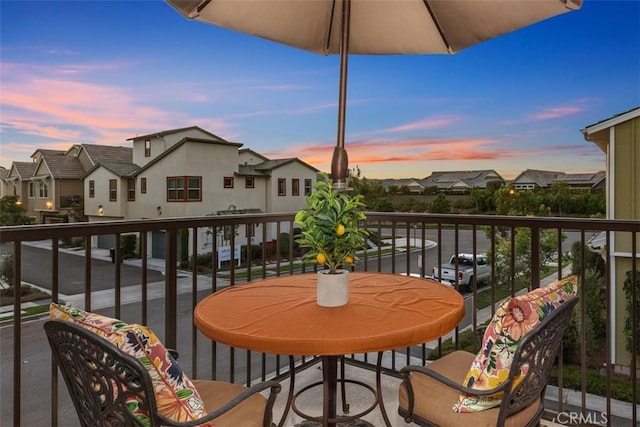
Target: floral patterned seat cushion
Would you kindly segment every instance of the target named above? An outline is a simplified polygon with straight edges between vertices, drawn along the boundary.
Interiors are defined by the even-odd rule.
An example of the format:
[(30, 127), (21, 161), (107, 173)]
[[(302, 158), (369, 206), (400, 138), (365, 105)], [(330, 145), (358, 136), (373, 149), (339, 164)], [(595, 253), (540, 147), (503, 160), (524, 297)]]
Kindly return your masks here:
[[(562, 303), (576, 294), (577, 290), (577, 276), (572, 276), (553, 283), (547, 287), (539, 288), (528, 293), (503, 302), (496, 311), (484, 334), (481, 349), (474, 359), (463, 383), (465, 387), (480, 390), (489, 390), (497, 387), (507, 380), (515, 351), (521, 339), (539, 324), (541, 320), (552, 312)], [(453, 407), (453, 412), (476, 412), (496, 407), (500, 405), (503, 393), (499, 393), (489, 396), (480, 396), (462, 393)], [(521, 370), (521, 376), (526, 375), (527, 371), (526, 367)]]
[[(138, 324), (129, 324), (116, 319), (85, 311), (77, 308), (51, 303), (50, 308), (50, 317), (54, 319), (67, 320), (79, 325), (93, 332), (109, 341), (123, 351), (137, 358), (147, 370), (152, 381), (159, 412), (172, 420), (181, 422), (194, 420), (206, 415), (204, 404), (196, 388), (154, 333), (146, 327)], [(144, 422), (148, 420), (149, 414), (144, 410), (139, 408), (133, 411), (139, 419)]]

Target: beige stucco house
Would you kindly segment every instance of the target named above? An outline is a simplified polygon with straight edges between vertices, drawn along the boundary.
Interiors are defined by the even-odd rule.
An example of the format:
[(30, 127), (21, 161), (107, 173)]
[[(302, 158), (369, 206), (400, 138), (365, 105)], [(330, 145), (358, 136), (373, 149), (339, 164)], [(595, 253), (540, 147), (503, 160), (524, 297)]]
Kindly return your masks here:
[[(316, 181), (318, 170), (296, 158), (270, 159), (251, 150), (241, 148), (243, 144), (227, 141), (196, 126), (133, 137), (129, 139), (133, 145), (133, 157), (130, 163), (104, 162), (96, 164), (84, 176), (85, 213), (91, 221), (160, 218), (267, 212), (290, 212), (302, 209)], [(148, 256), (164, 258), (163, 237), (160, 232), (148, 237)], [(213, 243), (207, 230), (202, 229), (198, 237), (199, 251), (210, 251)], [(114, 242), (107, 236), (91, 243), (99, 247), (112, 247)], [(238, 233), (236, 244), (246, 244), (246, 233)], [(275, 239), (276, 229), (267, 231), (267, 239)], [(254, 234), (254, 244), (262, 237), (262, 232)], [(279, 232), (287, 232), (285, 224)]]
[[(640, 106), (628, 111), (585, 127), (582, 132), (586, 140), (595, 143), (606, 155), (606, 175), (607, 219), (627, 219), (640, 220)], [(634, 261), (631, 257), (632, 238), (629, 234), (613, 233), (610, 240), (611, 247), (608, 252), (611, 269), (611, 283), (615, 285), (612, 300), (615, 305), (613, 312), (616, 316), (614, 327), (613, 359), (617, 365), (629, 366), (631, 360), (630, 354), (625, 348), (625, 341), (622, 331), (626, 314), (623, 287), (627, 272), (632, 270)], [(640, 233), (636, 245), (640, 248)], [(636, 269), (640, 262), (635, 259)]]

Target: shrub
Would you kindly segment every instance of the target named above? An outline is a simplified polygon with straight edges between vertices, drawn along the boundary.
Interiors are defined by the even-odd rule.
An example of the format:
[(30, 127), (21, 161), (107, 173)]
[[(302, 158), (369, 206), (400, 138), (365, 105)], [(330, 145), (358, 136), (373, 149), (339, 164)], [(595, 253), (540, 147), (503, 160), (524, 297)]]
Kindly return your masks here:
[(137, 249), (137, 236), (134, 234), (121, 235), (120, 240), (122, 257), (125, 259), (134, 258), (136, 257)]
[(0, 280), (7, 286), (11, 289), (14, 284), (15, 273), (14, 266), (14, 257), (13, 253), (9, 253), (4, 259), (0, 265)]
[[(636, 271), (636, 279), (635, 288), (636, 300), (634, 305), (632, 300), (633, 296), (632, 277), (632, 271), (626, 271), (626, 277), (623, 287), (625, 293), (626, 305), (626, 310), (627, 316), (625, 317), (624, 334), (626, 338), (626, 349), (630, 352), (635, 352), (635, 354), (640, 355), (640, 337), (636, 337), (635, 350), (633, 347), (633, 323), (632, 314), (635, 306), (635, 312), (640, 314), (640, 271)], [(635, 330), (636, 328), (636, 333), (640, 331), (640, 315), (638, 315), (636, 321)]]

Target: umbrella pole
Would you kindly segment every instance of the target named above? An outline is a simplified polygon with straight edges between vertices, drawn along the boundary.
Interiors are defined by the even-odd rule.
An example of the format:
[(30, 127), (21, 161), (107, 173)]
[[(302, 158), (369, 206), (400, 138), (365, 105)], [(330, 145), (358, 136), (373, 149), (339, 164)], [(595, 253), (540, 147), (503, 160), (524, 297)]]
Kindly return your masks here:
[(340, 63), (339, 99), (338, 110), (338, 118), (337, 143), (334, 149), (331, 168), (334, 189), (347, 189), (348, 163), (348, 156), (345, 147), (346, 102), (347, 85), (348, 52), (349, 36), (350, 12), (351, 0), (344, 0), (342, 10), (342, 23), (341, 40)]

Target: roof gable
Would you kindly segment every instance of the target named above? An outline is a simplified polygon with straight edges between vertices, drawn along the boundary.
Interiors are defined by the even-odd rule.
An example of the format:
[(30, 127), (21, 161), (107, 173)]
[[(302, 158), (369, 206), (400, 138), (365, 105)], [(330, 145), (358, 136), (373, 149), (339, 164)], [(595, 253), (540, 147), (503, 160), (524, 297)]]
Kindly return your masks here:
[(36, 168), (36, 164), (32, 162), (13, 162), (11, 167), (9, 171), (8, 178), (16, 177), (25, 180), (32, 176)]
[(173, 145), (149, 162), (142, 167), (135, 171), (134, 176), (152, 167), (161, 160), (166, 158), (179, 148), (185, 144), (190, 143), (197, 143), (219, 145), (223, 145), (231, 147), (240, 147), (244, 144), (229, 142), (224, 140), (218, 139), (205, 139), (189, 137), (185, 137), (177, 143)]
[(82, 179), (84, 173), (84, 169), (78, 158), (64, 155), (52, 155), (54, 156), (45, 155), (40, 159), (34, 172), (34, 175), (40, 176), (45, 175), (49, 175), (57, 179)]
[(230, 142), (220, 137), (197, 126), (191, 126), (189, 127), (179, 128), (152, 133), (150, 134), (133, 137), (126, 139), (129, 141), (135, 141), (144, 139), (157, 138), (161, 138), (165, 136), (177, 133), (180, 133), (191, 130), (196, 130), (205, 134), (217, 140), (225, 142)]

